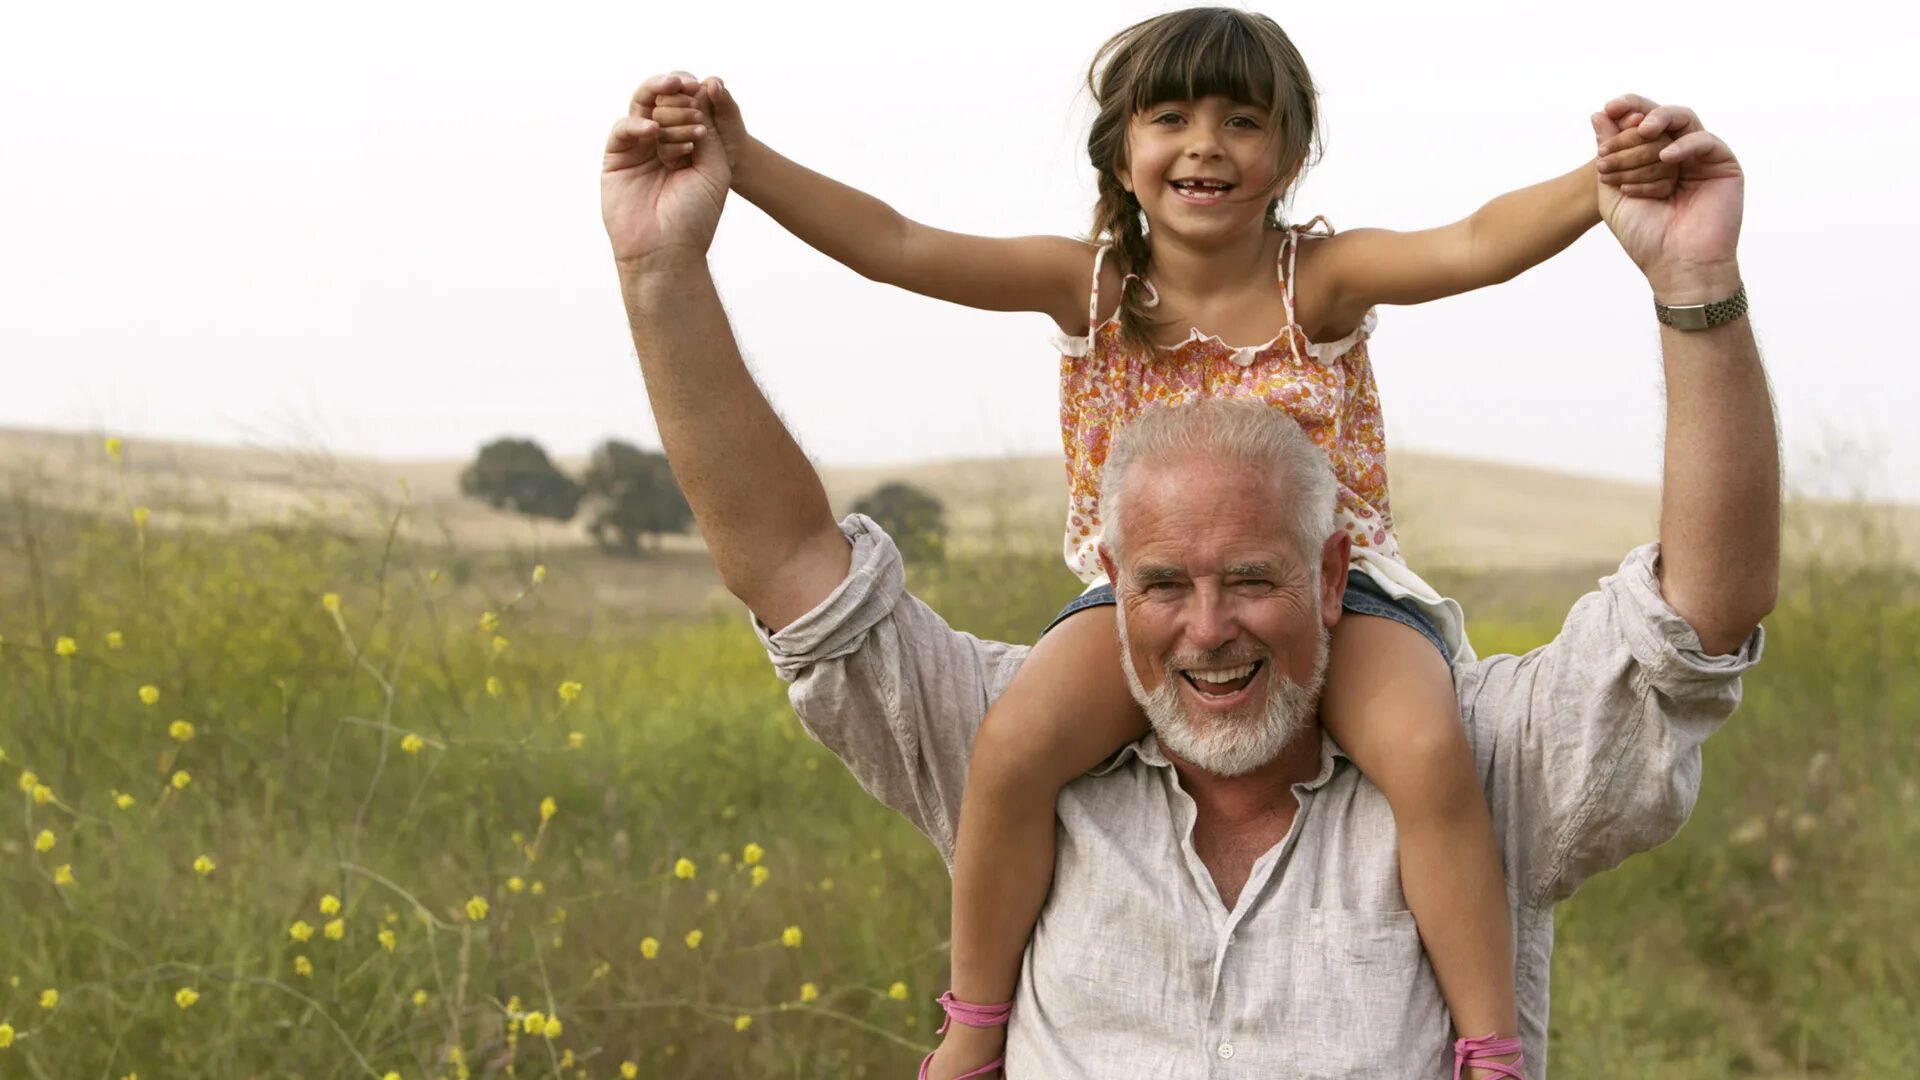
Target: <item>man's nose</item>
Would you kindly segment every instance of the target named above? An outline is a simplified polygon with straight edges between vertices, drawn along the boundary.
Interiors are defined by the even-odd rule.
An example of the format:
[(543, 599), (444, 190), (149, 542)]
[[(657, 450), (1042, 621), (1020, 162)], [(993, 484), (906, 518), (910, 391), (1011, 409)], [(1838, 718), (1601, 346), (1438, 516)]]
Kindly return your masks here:
[(1231, 601), (1221, 590), (1209, 587), (1196, 588), (1192, 596), (1192, 606), (1187, 623), (1187, 637), (1196, 651), (1211, 651), (1231, 641), (1238, 634), (1238, 625)]

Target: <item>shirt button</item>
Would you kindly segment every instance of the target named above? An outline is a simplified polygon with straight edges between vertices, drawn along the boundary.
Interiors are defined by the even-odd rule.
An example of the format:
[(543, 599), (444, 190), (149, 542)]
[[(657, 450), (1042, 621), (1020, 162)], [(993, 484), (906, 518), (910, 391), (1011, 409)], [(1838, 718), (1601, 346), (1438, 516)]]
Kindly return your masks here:
[(1237, 941), (1237, 934), (1230, 933), (1228, 941), (1229, 945), (1235, 944)]
[(1217, 1052), (1220, 1058), (1224, 1060), (1232, 1059), (1234, 1052), (1234, 1048), (1230, 1042), (1223, 1041), (1219, 1044)]

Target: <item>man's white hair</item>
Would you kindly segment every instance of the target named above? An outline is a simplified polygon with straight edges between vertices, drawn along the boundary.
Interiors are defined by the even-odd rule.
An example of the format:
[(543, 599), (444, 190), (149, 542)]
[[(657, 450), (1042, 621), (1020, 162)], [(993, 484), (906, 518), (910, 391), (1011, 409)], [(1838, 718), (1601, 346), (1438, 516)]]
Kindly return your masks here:
[(1121, 558), (1126, 481), (1130, 470), (1137, 464), (1161, 464), (1198, 454), (1254, 468), (1273, 479), (1270, 490), (1281, 502), (1274, 508), (1290, 529), (1306, 566), (1318, 568), (1320, 548), (1333, 532), (1337, 484), (1326, 455), (1289, 415), (1270, 405), (1246, 400), (1207, 399), (1187, 404), (1153, 406), (1114, 436), (1102, 475), (1100, 494), (1102, 541), (1117, 564)]

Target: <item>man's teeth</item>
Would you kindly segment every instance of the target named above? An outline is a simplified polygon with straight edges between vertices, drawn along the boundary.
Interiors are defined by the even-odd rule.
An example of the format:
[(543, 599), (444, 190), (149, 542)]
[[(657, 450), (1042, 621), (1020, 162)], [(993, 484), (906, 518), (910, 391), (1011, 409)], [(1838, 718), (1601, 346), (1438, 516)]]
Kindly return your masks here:
[(1233, 668), (1210, 671), (1190, 670), (1186, 673), (1196, 681), (1214, 684), (1222, 684), (1232, 682), (1251, 675), (1257, 666), (1254, 662)]

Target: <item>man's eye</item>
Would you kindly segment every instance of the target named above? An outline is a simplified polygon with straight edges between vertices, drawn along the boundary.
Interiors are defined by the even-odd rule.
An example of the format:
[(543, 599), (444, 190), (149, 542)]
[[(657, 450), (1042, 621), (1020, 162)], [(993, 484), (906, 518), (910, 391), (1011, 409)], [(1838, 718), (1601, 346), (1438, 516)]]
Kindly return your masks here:
[(1242, 591), (1262, 593), (1270, 591), (1274, 588), (1273, 582), (1265, 579), (1243, 579), (1233, 582), (1233, 587)]

